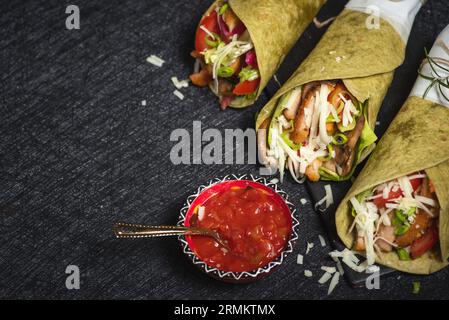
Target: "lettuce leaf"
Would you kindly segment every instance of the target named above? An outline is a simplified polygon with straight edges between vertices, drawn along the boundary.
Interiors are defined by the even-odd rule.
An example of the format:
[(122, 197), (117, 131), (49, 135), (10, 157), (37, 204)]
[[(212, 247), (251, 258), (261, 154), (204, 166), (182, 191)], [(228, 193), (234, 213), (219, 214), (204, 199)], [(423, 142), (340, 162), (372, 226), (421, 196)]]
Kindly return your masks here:
[[(359, 203), (363, 202), (366, 198), (372, 196), (374, 193), (374, 189), (372, 190), (367, 190), (357, 195), (356, 198)], [(354, 218), (357, 214), (354, 208), (351, 203), (350, 205), (351, 209), (351, 214)]]
[(274, 126), (277, 126), (278, 121), (278, 117), (280, 116), (286, 105), (291, 95), (292, 90), (287, 93), (284, 94), (279, 100), (279, 102), (273, 114), (271, 122), (268, 130), (268, 134), (267, 138), (268, 146), (271, 146), (271, 131)]
[(354, 161), (355, 164), (349, 173), (345, 176), (341, 177), (336, 173), (332, 171), (325, 168), (321, 167), (319, 172), (322, 180), (335, 181), (342, 181), (347, 180), (351, 178), (357, 166), (368, 154), (367, 152), (363, 153), (365, 151), (368, 151), (368, 148), (372, 146), (378, 139), (374, 132), (369, 125), (366, 117), (368, 106), (368, 101), (363, 104), (362, 110), (365, 116), (365, 124), (360, 136)]

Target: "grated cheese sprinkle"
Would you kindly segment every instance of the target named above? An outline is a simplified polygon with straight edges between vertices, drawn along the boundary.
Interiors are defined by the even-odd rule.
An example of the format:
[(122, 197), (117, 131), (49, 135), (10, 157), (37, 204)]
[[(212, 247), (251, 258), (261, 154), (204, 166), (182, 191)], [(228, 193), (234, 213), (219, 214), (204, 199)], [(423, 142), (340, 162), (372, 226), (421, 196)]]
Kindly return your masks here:
[(173, 94), (179, 98), (181, 100), (185, 99), (184, 98), (184, 95), (179, 91), (178, 90), (174, 90), (173, 93)]
[(322, 270), (326, 272), (331, 274), (336, 272), (337, 271), (335, 267), (322, 266), (321, 269)]
[(324, 237), (322, 235), (318, 235), (320, 242), (321, 246), (324, 247), (326, 246), (326, 243)]
[(179, 79), (175, 76), (171, 77), (172, 84), (178, 89), (178, 90), (184, 88), (188, 87), (189, 85), (189, 81), (187, 80), (177, 80)]
[(299, 254), (297, 256), (297, 264), (298, 264), (302, 265), (303, 263), (303, 255)]
[(332, 274), (327, 272), (326, 271), (323, 275), (318, 281), (320, 284), (324, 284), (325, 283), (332, 278)]
[(150, 55), (152, 56), (146, 58), (146, 60), (147, 62), (152, 64), (158, 67), (162, 67), (162, 66), (165, 62), (164, 60), (154, 55)]
[(312, 243), (307, 242), (306, 254), (305, 252), (306, 256), (314, 246), (314, 244)]
[(333, 292), (339, 281), (340, 274), (338, 273), (340, 272), (335, 272), (330, 283), (328, 291), (328, 295), (329, 295)]

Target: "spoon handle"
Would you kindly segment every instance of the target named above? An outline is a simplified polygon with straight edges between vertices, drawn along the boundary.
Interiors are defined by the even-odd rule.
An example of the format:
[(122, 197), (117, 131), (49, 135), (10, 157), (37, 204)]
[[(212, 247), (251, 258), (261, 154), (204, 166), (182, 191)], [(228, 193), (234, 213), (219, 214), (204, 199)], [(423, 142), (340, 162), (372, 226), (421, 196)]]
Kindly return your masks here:
[(189, 235), (198, 234), (204, 234), (205, 231), (200, 229), (190, 227), (180, 226), (149, 226), (137, 224), (117, 223), (113, 226), (113, 230), (117, 238), (146, 238), (150, 237), (171, 236), (175, 236), (189, 234)]

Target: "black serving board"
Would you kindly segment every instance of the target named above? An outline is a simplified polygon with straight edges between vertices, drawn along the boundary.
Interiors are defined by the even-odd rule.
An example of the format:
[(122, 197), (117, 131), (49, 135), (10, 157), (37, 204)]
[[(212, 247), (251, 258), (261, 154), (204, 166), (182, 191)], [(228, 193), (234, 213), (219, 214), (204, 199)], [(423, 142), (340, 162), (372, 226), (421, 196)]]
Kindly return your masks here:
[[(417, 70), (424, 56), (424, 50), (425, 44), (423, 39), (419, 32), (415, 32), (416, 26), (412, 30), (407, 46), (405, 62), (396, 71), (393, 82), (383, 102), (378, 118), (378, 124), (374, 130), (379, 139), (386, 130), (394, 117), (408, 96), (412, 88), (417, 76)], [(333, 248), (341, 251), (345, 247), (337, 235), (335, 224), (335, 212), (338, 205), (345, 195), (353, 182), (349, 181), (337, 182), (321, 181), (314, 183), (307, 181), (305, 185), (314, 205), (325, 196), (324, 186), (327, 184), (331, 185), (334, 198), (334, 204), (325, 210), (315, 210), (320, 217), (323, 224), (328, 234), (329, 239)], [(284, 83), (313, 49), (330, 24), (319, 29), (312, 24), (301, 38), (287, 57), (276, 75), (280, 83)], [(318, 21), (324, 21), (339, 14), (344, 7), (347, 1), (336, 2), (328, 3), (323, 7), (318, 16)], [(357, 287), (364, 285), (366, 279), (369, 274), (363, 273), (358, 273), (343, 264), (345, 271), (345, 276), (352, 286)], [(279, 88), (279, 84), (275, 81), (271, 81), (266, 88), (267, 95), (271, 97)], [(381, 266), (380, 275), (384, 276), (395, 271), (395, 270)], [(366, 160), (355, 170), (354, 179), (364, 166)]]

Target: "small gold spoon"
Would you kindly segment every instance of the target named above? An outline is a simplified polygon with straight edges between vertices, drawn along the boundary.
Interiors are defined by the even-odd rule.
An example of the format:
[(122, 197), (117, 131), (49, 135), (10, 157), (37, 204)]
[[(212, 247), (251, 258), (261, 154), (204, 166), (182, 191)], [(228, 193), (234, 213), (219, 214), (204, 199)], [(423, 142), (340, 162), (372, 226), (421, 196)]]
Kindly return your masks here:
[(226, 240), (223, 239), (218, 232), (208, 229), (195, 227), (177, 226), (149, 226), (136, 224), (122, 223), (116, 223), (113, 227), (113, 231), (117, 238), (142, 238), (166, 236), (173, 236), (186, 235), (193, 236), (198, 235), (212, 237), (218, 244), (222, 246), (228, 250), (230, 250)]

